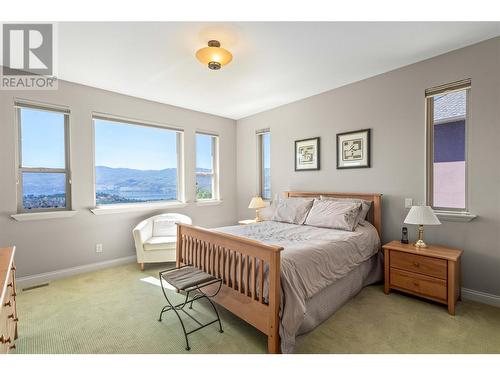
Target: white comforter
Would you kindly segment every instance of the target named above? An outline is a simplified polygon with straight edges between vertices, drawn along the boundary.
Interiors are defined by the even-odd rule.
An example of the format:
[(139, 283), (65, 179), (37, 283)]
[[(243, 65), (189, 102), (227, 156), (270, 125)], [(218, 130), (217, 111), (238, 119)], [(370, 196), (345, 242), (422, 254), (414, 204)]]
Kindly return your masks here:
[(358, 265), (377, 253), (380, 246), (380, 242), (376, 229), (367, 222), (358, 226), (354, 232), (283, 223), (271, 221), (265, 221), (258, 223), (238, 226), (222, 227), (214, 230), (260, 241), (265, 243), (281, 246), (285, 249), (281, 252), (281, 287), (283, 292), (281, 299), (281, 327), (282, 351), (285, 353), (293, 350), (296, 334), (302, 323), (306, 312), (306, 300), (344, 276)]

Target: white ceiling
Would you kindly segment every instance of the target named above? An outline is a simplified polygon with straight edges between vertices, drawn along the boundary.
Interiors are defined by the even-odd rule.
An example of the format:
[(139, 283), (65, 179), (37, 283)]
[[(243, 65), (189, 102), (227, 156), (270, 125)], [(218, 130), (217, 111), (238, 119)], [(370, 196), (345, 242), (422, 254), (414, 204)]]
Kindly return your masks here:
[[(179, 23), (172, 22), (156, 23), (135, 22), (115, 23), (92, 23), (60, 23), (58, 28), (59, 78), (121, 93), (235, 119), (241, 118), (403, 66), (500, 35), (500, 22), (289, 22)], [(198, 62), (195, 57), (196, 50), (205, 46), (209, 39), (216, 39), (234, 54), (233, 61), (219, 71), (212, 71)]]

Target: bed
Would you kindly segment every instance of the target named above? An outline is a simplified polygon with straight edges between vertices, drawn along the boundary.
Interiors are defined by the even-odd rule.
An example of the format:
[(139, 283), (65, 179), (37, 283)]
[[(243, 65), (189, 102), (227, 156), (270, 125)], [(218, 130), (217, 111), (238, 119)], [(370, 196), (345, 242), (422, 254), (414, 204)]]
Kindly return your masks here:
[(373, 202), (367, 216), (367, 223), (358, 226), (354, 232), (350, 232), (269, 221), (249, 225), (218, 228), (212, 230), (178, 223), (177, 265), (191, 264), (223, 280), (223, 286), (215, 301), (268, 336), (268, 353), (293, 353), (296, 336), (310, 331), (330, 316), (364, 286), (379, 280), (382, 276), (379, 256), (381, 223), (381, 194), (365, 194), (306, 192), (286, 192), (284, 197), (347, 197), (368, 200)]

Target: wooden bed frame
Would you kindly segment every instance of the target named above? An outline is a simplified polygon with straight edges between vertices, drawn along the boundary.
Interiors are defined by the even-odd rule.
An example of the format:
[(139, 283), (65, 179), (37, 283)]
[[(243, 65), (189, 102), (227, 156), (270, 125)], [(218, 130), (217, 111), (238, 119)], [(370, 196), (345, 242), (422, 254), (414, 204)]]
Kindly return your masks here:
[[(268, 245), (261, 242), (186, 224), (177, 223), (177, 232), (176, 261), (177, 266), (188, 264), (192, 265), (223, 280), (223, 286), (214, 301), (247, 322), (268, 336), (268, 353), (280, 353), (279, 326), (280, 286), (280, 252), (284, 249), (278, 246)], [(357, 198), (372, 201), (372, 206), (367, 216), (367, 220), (372, 223), (381, 236), (381, 194), (340, 193), (322, 192), (284, 192), (285, 197), (298, 197), (319, 198), (320, 195), (332, 197), (349, 198)], [(264, 278), (264, 269), (268, 270), (269, 289), (268, 301), (263, 300)]]

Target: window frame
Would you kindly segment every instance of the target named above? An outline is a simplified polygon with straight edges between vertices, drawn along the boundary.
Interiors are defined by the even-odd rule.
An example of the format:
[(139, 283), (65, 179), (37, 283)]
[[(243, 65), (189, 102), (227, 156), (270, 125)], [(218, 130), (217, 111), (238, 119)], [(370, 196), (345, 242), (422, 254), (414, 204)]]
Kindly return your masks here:
[[(426, 116), (426, 204), (432, 208), (436, 213), (469, 214), (469, 198), (468, 161), (469, 157), (468, 148), (468, 138), (470, 119), (470, 103), (471, 83), (470, 79), (460, 81), (451, 83), (425, 90)], [(465, 136), (465, 148), (464, 152), (465, 172), (465, 208), (444, 207), (434, 206), (434, 124), (434, 96), (465, 90), (466, 92)], [(438, 123), (445, 123), (450, 121), (448, 121)]]
[(259, 196), (265, 201), (272, 201), (272, 185), (270, 180), (269, 182), (269, 197), (265, 198), (263, 195), (264, 189), (264, 157), (263, 136), (267, 134), (271, 137), (271, 132), (269, 128), (264, 129), (256, 131), (257, 143), (257, 164), (258, 168), (257, 185), (257, 191)]
[[(68, 107), (16, 99), (14, 103), (16, 130), (16, 148), (16, 160), (17, 210), (17, 214), (59, 212), (64, 211), (72, 211), (73, 204), (72, 199), (71, 153), (70, 152), (70, 117), (71, 113)], [(65, 167), (61, 168), (27, 167), (23, 167), (22, 162), (22, 134), (21, 111), (24, 108), (33, 110), (50, 112), (64, 115), (64, 145)], [(65, 173), (65, 207), (45, 208), (34, 208), (30, 209), (24, 208), (23, 181), (23, 173)]]
[[(134, 208), (148, 207), (152, 208), (170, 206), (177, 206), (185, 203), (184, 165), (184, 129), (178, 127), (149, 121), (139, 120), (131, 118), (103, 113), (93, 112), (91, 117), (92, 125), (93, 177), (93, 208), (91, 211), (95, 213), (101, 210), (107, 210), (112, 211), (122, 209), (126, 211), (133, 210)], [(177, 169), (177, 196), (175, 200), (162, 201), (164, 200), (145, 202), (123, 203), (101, 205), (97, 204), (96, 173), (96, 133), (95, 120), (100, 120), (117, 123), (121, 123), (125, 126), (130, 125), (154, 128), (176, 132), (176, 147)]]
[[(195, 192), (195, 202), (205, 202), (220, 201), (220, 188), (219, 157), (219, 141), (220, 143), (219, 135), (215, 133), (203, 131), (195, 131), (195, 176), (194, 180)], [(197, 155), (197, 135), (201, 135), (208, 136), (212, 137), (212, 173), (202, 172), (198, 172), (196, 163)], [(212, 198), (198, 199), (197, 194), (197, 176), (212, 176)]]

